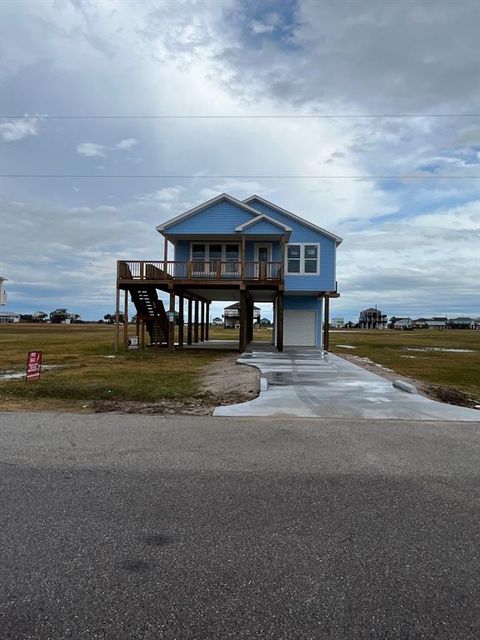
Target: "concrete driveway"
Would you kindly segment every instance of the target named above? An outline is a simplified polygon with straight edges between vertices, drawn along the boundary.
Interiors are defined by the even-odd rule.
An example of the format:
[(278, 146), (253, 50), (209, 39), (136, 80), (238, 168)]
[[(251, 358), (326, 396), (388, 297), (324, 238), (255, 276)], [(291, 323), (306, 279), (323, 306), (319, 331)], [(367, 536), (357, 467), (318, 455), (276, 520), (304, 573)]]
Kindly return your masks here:
[(219, 407), (214, 411), (214, 416), (280, 416), (297, 417), (391, 419), (480, 421), (480, 411), (450, 405), (434, 401), (420, 395), (408, 393), (393, 387), (392, 382), (374, 374), (352, 363), (332, 354), (313, 349), (291, 349), (280, 353), (269, 351), (253, 351), (240, 355), (239, 363), (257, 367), (268, 385), (255, 400), (240, 404)]

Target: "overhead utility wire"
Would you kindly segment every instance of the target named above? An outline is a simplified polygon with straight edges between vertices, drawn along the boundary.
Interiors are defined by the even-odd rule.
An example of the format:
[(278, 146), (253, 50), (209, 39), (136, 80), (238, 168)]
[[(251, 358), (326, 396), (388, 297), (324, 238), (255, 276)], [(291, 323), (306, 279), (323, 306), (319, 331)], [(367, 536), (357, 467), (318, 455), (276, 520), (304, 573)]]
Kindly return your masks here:
[(201, 175), (179, 174), (108, 174), (104, 175), (100, 174), (0, 174), (0, 178), (55, 178), (59, 179), (66, 178), (78, 179), (82, 178), (103, 179), (111, 178), (114, 179), (157, 179), (305, 179), (340, 180), (344, 179), (355, 180), (385, 180), (389, 179), (394, 180), (437, 180), (441, 179), (456, 180), (480, 179), (480, 175), (461, 176), (459, 175), (444, 175), (440, 176), (430, 175), (369, 175), (365, 176), (359, 175), (248, 175)]
[(467, 114), (463, 113), (459, 114), (445, 113), (443, 114), (284, 114), (234, 115), (190, 114), (177, 115), (173, 114), (128, 115), (116, 114), (111, 115), (105, 114), (51, 114), (43, 115), (39, 114), (31, 115), (19, 115), (12, 114), (0, 115), (0, 119), (30, 119), (34, 118), (45, 119), (156, 119), (241, 119), (334, 119), (356, 119), (395, 118), (480, 118), (480, 113)]

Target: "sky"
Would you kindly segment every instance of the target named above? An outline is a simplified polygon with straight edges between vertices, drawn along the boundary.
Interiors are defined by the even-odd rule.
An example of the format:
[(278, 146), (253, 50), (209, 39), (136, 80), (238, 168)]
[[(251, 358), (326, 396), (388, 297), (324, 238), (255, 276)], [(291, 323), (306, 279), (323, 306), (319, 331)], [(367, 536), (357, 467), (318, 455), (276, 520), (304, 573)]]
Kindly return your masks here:
[[(116, 259), (161, 259), (164, 245), (154, 226), (223, 191), (242, 199), (255, 192), (345, 239), (337, 253), (337, 278), (341, 297), (331, 303), (331, 316), (356, 319), (360, 310), (375, 305), (390, 316), (480, 315), (480, 3), (476, 0), (373, 1), (341, 0), (206, 0), (2, 0), (0, 12), (0, 275), (7, 278), (8, 310), (26, 313), (63, 307), (93, 321), (114, 310)], [(221, 315), (223, 304), (213, 304), (213, 315)]]

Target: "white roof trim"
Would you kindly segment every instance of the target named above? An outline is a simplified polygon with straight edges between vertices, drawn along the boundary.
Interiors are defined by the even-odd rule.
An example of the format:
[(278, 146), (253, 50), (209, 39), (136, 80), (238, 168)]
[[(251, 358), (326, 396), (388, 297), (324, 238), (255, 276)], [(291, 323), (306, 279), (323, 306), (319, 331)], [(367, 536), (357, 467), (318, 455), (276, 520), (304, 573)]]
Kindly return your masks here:
[(256, 195), (252, 195), (247, 198), (243, 201), (246, 204), (253, 200), (257, 200), (270, 207), (277, 210), (281, 213), (301, 223), (306, 226), (327, 236), (335, 240), (337, 244), (340, 244), (344, 239), (314, 224), (271, 202), (260, 196)]
[(257, 216), (261, 213), (244, 202), (233, 197), (225, 193), (223, 193), (207, 201), (198, 205), (175, 217), (157, 226), (156, 230), (160, 233), (167, 229), (171, 226), (190, 217), (203, 210), (223, 200), (226, 200), (239, 207), (251, 214)]
[(245, 222), (242, 224), (235, 227), (235, 231), (242, 231), (247, 228), (263, 220), (265, 220), (270, 223), (276, 226), (281, 228), (287, 232), (291, 232), (292, 228), (278, 221), (271, 217), (266, 214), (261, 214), (257, 216), (257, 217)]

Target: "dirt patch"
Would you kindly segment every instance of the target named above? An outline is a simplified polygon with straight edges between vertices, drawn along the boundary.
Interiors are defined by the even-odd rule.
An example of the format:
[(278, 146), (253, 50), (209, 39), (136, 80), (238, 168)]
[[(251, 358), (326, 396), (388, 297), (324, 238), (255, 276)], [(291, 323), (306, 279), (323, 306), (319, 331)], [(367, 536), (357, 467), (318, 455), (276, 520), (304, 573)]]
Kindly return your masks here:
[(419, 394), (434, 400), (454, 405), (471, 408), (476, 408), (479, 402), (462, 392), (448, 387), (433, 384), (407, 377), (392, 370), (376, 364), (368, 358), (364, 358), (359, 356), (341, 353), (334, 354), (352, 362), (365, 369), (393, 382), (395, 380), (402, 380), (415, 386)]
[(199, 393), (195, 397), (178, 400), (164, 400), (154, 403), (105, 401), (92, 403), (88, 405), (94, 412), (114, 412), (144, 414), (176, 415), (211, 415), (216, 406), (241, 403), (253, 399), (259, 395), (260, 373), (256, 368), (235, 363), (239, 354), (227, 354), (220, 357), (203, 368), (201, 374), (201, 381)]
[(95, 413), (112, 412), (116, 412), (129, 414), (160, 415), (211, 415), (216, 406), (202, 400), (190, 399), (192, 400), (181, 400), (177, 401), (171, 400), (163, 400), (156, 403), (129, 402), (111, 401), (99, 401), (91, 403), (90, 407)]
[(225, 405), (245, 402), (253, 399), (258, 396), (260, 388), (260, 371), (255, 367), (235, 363), (239, 354), (229, 354), (223, 356), (211, 363), (205, 366), (202, 372), (201, 393), (208, 397), (214, 399), (217, 405)]

